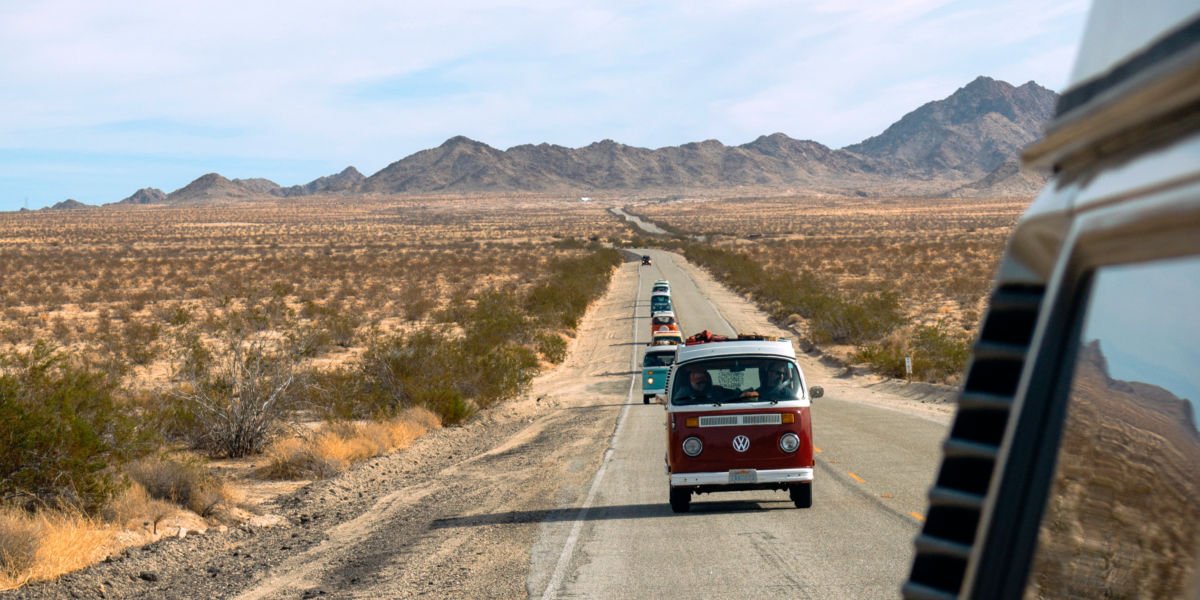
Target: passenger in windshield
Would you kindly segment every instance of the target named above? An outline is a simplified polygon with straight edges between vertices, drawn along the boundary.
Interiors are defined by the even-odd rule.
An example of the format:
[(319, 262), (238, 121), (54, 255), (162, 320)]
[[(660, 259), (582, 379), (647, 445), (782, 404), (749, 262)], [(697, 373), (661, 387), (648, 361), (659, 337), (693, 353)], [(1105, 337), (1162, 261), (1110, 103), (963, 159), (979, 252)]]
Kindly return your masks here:
[(689, 373), (689, 383), (691, 390), (693, 396), (707, 397), (712, 392), (712, 378), (705, 370), (694, 370)]
[(786, 362), (774, 362), (766, 367), (763, 377), (763, 384), (757, 391), (758, 397), (762, 400), (776, 401), (795, 397), (790, 367)]

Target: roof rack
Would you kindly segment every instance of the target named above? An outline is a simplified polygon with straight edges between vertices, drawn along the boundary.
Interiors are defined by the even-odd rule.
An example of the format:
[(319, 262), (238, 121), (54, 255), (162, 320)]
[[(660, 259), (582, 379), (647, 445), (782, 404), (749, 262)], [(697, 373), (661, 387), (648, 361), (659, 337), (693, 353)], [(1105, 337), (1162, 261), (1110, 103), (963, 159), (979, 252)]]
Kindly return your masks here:
[(685, 342), (686, 345), (694, 345), (708, 343), (732, 341), (780, 341), (781, 337), (761, 334), (739, 334), (734, 338), (729, 337), (713, 333), (707, 330), (702, 331), (687, 338)]

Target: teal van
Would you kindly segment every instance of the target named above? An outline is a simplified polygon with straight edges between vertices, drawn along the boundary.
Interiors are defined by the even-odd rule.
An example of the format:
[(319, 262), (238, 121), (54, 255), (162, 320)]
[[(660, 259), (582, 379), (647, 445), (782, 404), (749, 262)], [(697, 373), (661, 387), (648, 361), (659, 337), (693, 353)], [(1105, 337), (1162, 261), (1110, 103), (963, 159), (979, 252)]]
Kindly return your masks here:
[(665, 393), (667, 377), (670, 367), (674, 362), (676, 351), (676, 344), (661, 344), (657, 345), (648, 345), (643, 358), (642, 375), (643, 404), (649, 404), (651, 399), (659, 394)]
[(668, 311), (672, 310), (670, 296), (669, 292), (656, 292), (651, 294), (651, 313), (663, 311)]

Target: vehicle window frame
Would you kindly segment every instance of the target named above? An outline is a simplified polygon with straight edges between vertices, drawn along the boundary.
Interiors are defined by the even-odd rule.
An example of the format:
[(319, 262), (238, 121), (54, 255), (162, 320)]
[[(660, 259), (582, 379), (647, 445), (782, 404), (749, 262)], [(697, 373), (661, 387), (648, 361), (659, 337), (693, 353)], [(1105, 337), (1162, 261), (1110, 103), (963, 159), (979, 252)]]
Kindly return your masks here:
[[(1055, 474), (1075, 366), (1082, 343), (1081, 336), (1096, 271), (1104, 267), (1145, 263), (1200, 255), (1200, 241), (1194, 233), (1200, 226), (1200, 213), (1193, 204), (1200, 196), (1200, 183), (1191, 183), (1182, 190), (1169, 190), (1132, 201), (1100, 207), (1077, 217), (1056, 270), (1039, 318), (1030, 353), (998, 455), (998, 461), (980, 524), (981, 530), (969, 563), (964, 586), (973, 598), (1021, 598), (1028, 583), (1039, 530)], [(1148, 236), (1154, 236), (1155, 244), (1143, 243)]]
[[(762, 366), (748, 366), (743, 369), (755, 369), (755, 384), (748, 387), (740, 386), (738, 390), (743, 393), (761, 387), (764, 383), (758, 376), (757, 369), (769, 368), (770, 364), (765, 361), (778, 362), (786, 364), (792, 378), (795, 396), (781, 400), (762, 400), (757, 397), (743, 398), (735, 396), (722, 400), (721, 406), (733, 406), (750, 403), (769, 402), (790, 402), (804, 400), (807, 394), (806, 383), (801, 369), (793, 360), (780, 356), (758, 355), (748, 355), (746, 356), (715, 356), (691, 360), (681, 365), (675, 365), (672, 369), (671, 379), (668, 383), (669, 403), (676, 407), (688, 407), (703, 406), (713, 404), (709, 400), (682, 403), (677, 401), (684, 397), (679, 393), (684, 385), (691, 385), (687, 382), (681, 382), (677, 385), (676, 380), (683, 373), (690, 375), (692, 369), (708, 364), (739, 360), (764, 361)], [(720, 382), (714, 380), (712, 386), (721, 386)]]

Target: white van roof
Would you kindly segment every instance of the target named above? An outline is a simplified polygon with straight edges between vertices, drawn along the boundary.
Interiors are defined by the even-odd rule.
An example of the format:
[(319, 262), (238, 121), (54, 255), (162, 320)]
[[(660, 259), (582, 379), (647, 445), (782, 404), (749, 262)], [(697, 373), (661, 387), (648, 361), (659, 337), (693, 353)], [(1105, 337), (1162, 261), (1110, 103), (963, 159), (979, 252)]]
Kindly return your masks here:
[(1141, 0), (1137, 2), (1126, 0), (1095, 0), (1089, 13), (1084, 34), (1068, 86), (1073, 89), (1086, 82), (1106, 75), (1128, 58), (1149, 48), (1159, 41), (1169, 36), (1200, 16), (1200, 4), (1194, 1), (1168, 0)]
[(769, 341), (761, 340), (731, 340), (726, 341), (680, 346), (677, 355), (676, 362), (681, 363), (704, 358), (715, 358), (727, 356), (742, 356), (746, 355), (765, 356), (775, 356), (795, 360), (795, 351), (790, 341), (784, 340)]

